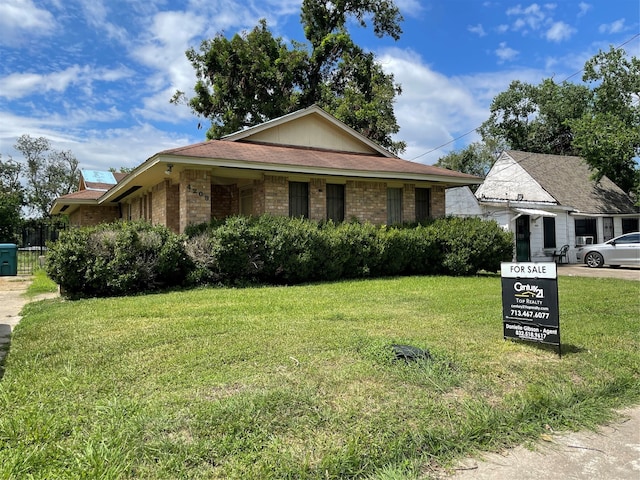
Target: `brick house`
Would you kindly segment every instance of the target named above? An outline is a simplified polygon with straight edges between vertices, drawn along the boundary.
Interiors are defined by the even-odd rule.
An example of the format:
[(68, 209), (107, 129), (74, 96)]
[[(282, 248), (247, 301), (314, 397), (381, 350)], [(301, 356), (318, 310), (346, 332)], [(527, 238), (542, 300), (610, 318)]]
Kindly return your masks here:
[(159, 152), (148, 159), (127, 175), (108, 172), (83, 171), (79, 191), (55, 199), (51, 213), (69, 215), (70, 225), (83, 226), (122, 219), (129, 220), (143, 219), (166, 226), (176, 232), (183, 232), (187, 226), (233, 215), (258, 215), (266, 213), (288, 216), (304, 216), (314, 220), (332, 219), (338, 221), (356, 219), (377, 224), (409, 222), (445, 215), (445, 189), (454, 186), (480, 184), (482, 179), (462, 173), (400, 159), (316, 106), (313, 106), (222, 138)]

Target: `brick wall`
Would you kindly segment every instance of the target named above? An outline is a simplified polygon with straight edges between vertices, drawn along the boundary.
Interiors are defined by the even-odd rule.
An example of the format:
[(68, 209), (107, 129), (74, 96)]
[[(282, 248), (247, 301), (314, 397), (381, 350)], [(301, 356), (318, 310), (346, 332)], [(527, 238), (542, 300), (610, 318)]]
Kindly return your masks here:
[(188, 225), (210, 222), (211, 218), (211, 176), (209, 172), (204, 170), (183, 170), (180, 175), (179, 198), (180, 196), (180, 221), (179, 230), (182, 234)]
[(345, 192), (345, 221), (349, 221), (354, 217), (361, 221), (368, 221), (374, 224), (385, 224), (387, 220), (386, 203), (386, 183), (382, 182), (347, 181)]
[(180, 232), (180, 188), (179, 184), (172, 184), (167, 186), (166, 205), (166, 226), (173, 231), (177, 233)]
[(415, 208), (415, 184), (405, 184), (403, 188), (403, 205), (402, 218), (403, 222), (414, 222), (415, 220), (416, 209)]
[(120, 211), (118, 206), (88, 206), (84, 205), (81, 206), (69, 216), (70, 225), (77, 226), (90, 226), (97, 225), (101, 223), (109, 223), (119, 219), (120, 217)]
[(268, 213), (279, 216), (289, 216), (289, 191), (287, 178), (282, 176), (277, 176), (265, 175), (263, 179), (264, 197), (264, 213)]
[(139, 198), (132, 199), (129, 205), (129, 208), (130, 220), (139, 220), (142, 216), (142, 197), (137, 197)]
[(154, 224), (159, 224), (165, 226), (175, 232), (179, 232), (180, 225), (179, 220), (179, 185), (174, 185), (167, 179), (153, 187), (151, 194), (151, 200), (150, 204), (151, 212), (150, 218), (152, 219)]
[(309, 183), (309, 219), (319, 221), (325, 220), (327, 215), (326, 204), (326, 180), (319, 178), (312, 178)]
[(441, 186), (433, 186), (431, 189), (431, 216), (435, 218), (442, 217), (446, 217), (445, 204), (445, 188)]
[(213, 218), (221, 219), (239, 213), (239, 190), (237, 185), (211, 185), (211, 214)]
[(253, 215), (257, 216), (261, 215), (265, 213), (265, 185), (263, 180), (254, 180), (253, 185)]

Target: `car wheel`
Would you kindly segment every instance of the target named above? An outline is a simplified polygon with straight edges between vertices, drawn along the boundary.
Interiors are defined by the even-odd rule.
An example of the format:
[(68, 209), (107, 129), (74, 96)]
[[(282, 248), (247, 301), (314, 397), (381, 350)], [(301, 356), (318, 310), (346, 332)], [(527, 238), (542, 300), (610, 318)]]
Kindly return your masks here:
[(602, 267), (603, 263), (604, 265), (604, 260), (601, 254), (597, 252), (589, 252), (585, 257), (585, 262), (589, 267), (593, 268), (597, 268)]

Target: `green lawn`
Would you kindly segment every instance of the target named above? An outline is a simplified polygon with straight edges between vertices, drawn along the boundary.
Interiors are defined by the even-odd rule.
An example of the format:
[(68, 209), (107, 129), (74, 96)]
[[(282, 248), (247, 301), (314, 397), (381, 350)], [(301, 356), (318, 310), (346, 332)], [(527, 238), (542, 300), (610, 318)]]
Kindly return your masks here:
[[(563, 353), (561, 360), (552, 347), (503, 340), (500, 277), (486, 276), (473, 278), (421, 277), (345, 282), (306, 286), (239, 289), (207, 289), (123, 298), (72, 301), (48, 300), (29, 304), (13, 338), (0, 391), (0, 478), (275, 478), (428, 478), (433, 469), (480, 449), (496, 449), (534, 439), (552, 430), (590, 428), (611, 417), (611, 409), (640, 401), (640, 282), (570, 277), (559, 278), (560, 319)], [(430, 351), (434, 361), (409, 364), (394, 361), (390, 344), (410, 344)]]

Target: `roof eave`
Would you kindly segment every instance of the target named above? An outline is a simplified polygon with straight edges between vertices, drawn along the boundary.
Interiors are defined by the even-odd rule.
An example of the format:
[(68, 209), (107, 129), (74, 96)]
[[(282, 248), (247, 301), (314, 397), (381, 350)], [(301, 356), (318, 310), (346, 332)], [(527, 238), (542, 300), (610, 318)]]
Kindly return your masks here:
[(443, 183), (459, 186), (481, 184), (483, 179), (479, 177), (467, 176), (429, 174), (425, 173), (406, 172), (359, 170), (311, 166), (257, 162), (219, 158), (202, 158), (172, 155), (163, 155), (156, 158), (152, 166), (158, 163), (170, 163), (174, 165), (192, 165), (211, 168), (229, 168), (284, 173), (346, 177), (401, 180), (425, 181)]
[(79, 207), (84, 205), (91, 206), (98, 206), (98, 199), (69, 199), (59, 198), (54, 201), (51, 207), (50, 211), (50, 215), (68, 215), (73, 212)]

